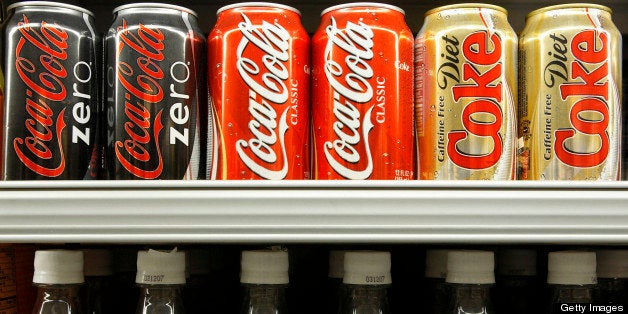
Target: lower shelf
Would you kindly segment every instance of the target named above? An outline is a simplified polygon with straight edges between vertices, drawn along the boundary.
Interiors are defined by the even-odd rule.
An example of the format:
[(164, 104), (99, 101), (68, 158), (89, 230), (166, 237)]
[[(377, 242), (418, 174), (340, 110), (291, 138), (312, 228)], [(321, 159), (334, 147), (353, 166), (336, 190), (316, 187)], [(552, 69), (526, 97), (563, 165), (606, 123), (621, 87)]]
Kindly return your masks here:
[(628, 182), (589, 183), (571, 182), (542, 182), (416, 181), (412, 182), (374, 181), (351, 182), (345, 181), (200, 181), (190, 182), (174, 181), (0, 182), (0, 242), (153, 243), (450, 243), (606, 244), (628, 244)]

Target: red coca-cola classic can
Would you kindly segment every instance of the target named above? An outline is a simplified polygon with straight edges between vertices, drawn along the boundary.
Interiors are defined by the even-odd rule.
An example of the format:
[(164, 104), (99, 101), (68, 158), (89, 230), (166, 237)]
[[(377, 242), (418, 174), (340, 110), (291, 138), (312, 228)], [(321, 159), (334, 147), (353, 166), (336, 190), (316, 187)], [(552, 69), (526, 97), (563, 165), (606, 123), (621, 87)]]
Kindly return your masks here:
[(107, 151), (107, 166), (110, 179), (205, 179), (204, 158), (205, 150), (212, 150), (212, 146), (204, 147), (206, 133), (207, 99), (205, 75), (206, 41), (198, 26), (196, 13), (186, 8), (167, 4), (149, 3), (139, 3), (120, 6), (114, 9), (114, 20), (105, 40), (106, 68)]
[(309, 77), (310, 43), (308, 35), (301, 24), (299, 11), (288, 6), (269, 3), (242, 3), (224, 7), (218, 10), (218, 20), (208, 38), (208, 77), (211, 99), (215, 108), (219, 129), (218, 169), (217, 173), (218, 179), (310, 179), (310, 154)]
[(95, 144), (97, 129), (98, 79), (96, 53), (100, 39), (95, 32), (93, 13), (82, 8), (61, 3), (34, 1), (16, 3), (7, 7), (9, 15), (3, 26), (3, 71), (6, 77), (3, 128), (3, 180), (49, 179), (87, 179), (96, 177), (97, 148)]
[(351, 3), (331, 7), (323, 11), (320, 25), (312, 40), (312, 94), (313, 130), (315, 145), (315, 165), (314, 170), (316, 179), (414, 179), (413, 90), (413, 36), (405, 22), (403, 10), (394, 6), (375, 3)]

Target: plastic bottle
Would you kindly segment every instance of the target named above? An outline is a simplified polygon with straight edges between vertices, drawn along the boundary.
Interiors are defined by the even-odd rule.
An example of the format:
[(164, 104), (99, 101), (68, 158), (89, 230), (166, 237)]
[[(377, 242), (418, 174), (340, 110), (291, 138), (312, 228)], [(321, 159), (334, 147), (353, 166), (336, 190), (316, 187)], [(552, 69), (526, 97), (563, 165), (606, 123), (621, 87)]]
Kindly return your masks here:
[(542, 309), (538, 301), (542, 299), (542, 287), (537, 277), (537, 254), (535, 250), (527, 249), (506, 249), (498, 251), (497, 257), (497, 269), (495, 299), (495, 306), (498, 313), (521, 314), (539, 313)]
[(84, 274), (85, 280), (84, 293), (85, 313), (90, 314), (104, 314), (117, 312), (116, 311), (112, 302), (113, 298), (112, 289), (113, 289), (111, 276), (113, 275), (112, 255), (111, 251), (103, 249), (83, 249), (84, 259)]
[(390, 309), (388, 299), (388, 289), (392, 283), (391, 272), (391, 257), (389, 252), (365, 251), (356, 251), (352, 252), (346, 252), (344, 256), (344, 270), (343, 283), (346, 294), (345, 300), (342, 306), (339, 310), (339, 314), (386, 314), (390, 313)]
[(115, 247), (113, 251), (113, 261), (114, 271), (113, 284), (116, 290), (116, 306), (121, 313), (134, 313), (137, 308), (137, 304), (139, 297), (139, 291), (136, 286), (135, 280), (137, 269), (137, 249), (126, 246)]
[(243, 251), (241, 257), (241, 272), (240, 281), (243, 287), (243, 301), (241, 311), (242, 314), (287, 314), (286, 292), (289, 282), (289, 259), (287, 251), (278, 251), (260, 250), (258, 251)]
[(596, 252), (597, 265), (598, 287), (599, 295), (597, 302), (604, 304), (622, 304), (628, 307), (628, 250), (601, 250)]
[(494, 268), (494, 253), (487, 251), (452, 251), (448, 253), (447, 264), (447, 274), (446, 281), (449, 287), (448, 289), (450, 301), (447, 312), (451, 314), (491, 314), (495, 313), (491, 300), (492, 289), (495, 283)]
[(185, 313), (182, 296), (182, 289), (186, 282), (185, 275), (185, 252), (175, 250), (167, 252), (152, 250), (138, 252), (136, 282), (140, 288), (140, 297), (136, 313), (139, 314), (180, 314)]
[(15, 268), (16, 268), (13, 248), (13, 244), (0, 244), (0, 313), (17, 313), (17, 285), (15, 275)]
[(441, 314), (446, 313), (447, 307), (447, 285), (445, 282), (447, 271), (447, 255), (450, 250), (436, 249), (434, 250), (426, 250), (426, 257), (425, 261), (426, 265), (425, 270), (425, 280), (422, 288), (421, 295), (423, 299), (422, 302), (426, 314)]
[(66, 314), (81, 313), (80, 294), (80, 290), (84, 281), (83, 272), (83, 253), (79, 251), (55, 250), (35, 251), (33, 283), (37, 288), (37, 296), (33, 312), (35, 314)]
[[(212, 314), (225, 314), (222, 304), (222, 296), (208, 301), (208, 295), (217, 295), (209, 293), (212, 286), (210, 283), (210, 260), (214, 257), (210, 255), (208, 250), (202, 249), (188, 249), (186, 252), (186, 285), (184, 289), (185, 303), (186, 312), (191, 313), (202, 313), (207, 309), (206, 302), (212, 302), (214, 310)], [(220, 286), (216, 282), (213, 286)]]
[(550, 252), (548, 258), (548, 275), (547, 282), (549, 286), (550, 299), (548, 313), (563, 313), (560, 309), (560, 305), (566, 303), (592, 303), (594, 300), (594, 290), (597, 284), (596, 267), (596, 255), (592, 252), (565, 251), (559, 252)]
[(333, 314), (341, 312), (342, 302), (345, 298), (345, 291), (342, 284), (344, 272), (344, 257), (345, 251), (337, 250), (333, 250), (329, 252), (329, 264), (327, 288), (327, 313)]

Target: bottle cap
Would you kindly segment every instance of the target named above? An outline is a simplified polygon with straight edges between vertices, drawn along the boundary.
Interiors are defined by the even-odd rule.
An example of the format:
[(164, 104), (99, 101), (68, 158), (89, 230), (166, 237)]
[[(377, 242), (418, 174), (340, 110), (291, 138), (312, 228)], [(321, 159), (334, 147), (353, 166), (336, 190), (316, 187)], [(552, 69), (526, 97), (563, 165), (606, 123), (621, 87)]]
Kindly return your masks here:
[(354, 251), (352, 252), (346, 252), (344, 258), (344, 270), (343, 283), (347, 284), (364, 285), (387, 285), (392, 283), (391, 272), (391, 256), (389, 252), (367, 251)]
[(34, 265), (34, 271), (33, 282), (43, 284), (78, 284), (84, 282), (83, 271), (83, 252), (79, 251), (57, 250), (43, 250), (35, 252)]
[(548, 276), (547, 280), (548, 284), (571, 285), (588, 285), (597, 283), (596, 272), (596, 255), (592, 252), (568, 251), (563, 251), (559, 252), (553, 252), (549, 253), (548, 262)]
[(329, 254), (329, 268), (328, 277), (331, 278), (342, 279), (344, 274), (344, 257), (345, 251), (336, 250), (332, 250)]
[(628, 278), (628, 250), (601, 250), (597, 252), (597, 276), (600, 278)]
[(247, 284), (289, 284), (289, 257), (287, 251), (257, 250), (259, 251), (243, 251), (241, 257), (241, 267), (240, 282)]
[(190, 275), (206, 275), (210, 273), (210, 266), (211, 258), (210, 254), (208, 250), (198, 249), (195, 249), (186, 251), (186, 273)]
[(462, 251), (453, 251), (449, 252), (447, 260), (447, 271), (446, 282), (460, 284), (491, 284), (495, 283), (494, 270), (494, 253), (489, 251), (478, 251), (464, 250)]
[(112, 255), (111, 251), (103, 249), (83, 249), (84, 261), (84, 276), (88, 277), (91, 276), (109, 276), (113, 274), (113, 270)]
[(426, 250), (426, 259), (425, 278), (446, 278), (447, 272), (447, 255), (450, 250), (443, 250), (440, 249), (436, 250)]
[(137, 249), (129, 247), (119, 247), (114, 249), (113, 258), (114, 273), (135, 273), (137, 269)]
[(504, 249), (497, 252), (497, 272), (499, 275), (512, 276), (536, 276), (537, 272), (536, 268), (537, 260), (537, 254), (535, 250), (527, 249)]
[(180, 251), (175, 248), (173, 251), (164, 252), (155, 250), (139, 251), (137, 258), (137, 266), (136, 283), (141, 284), (158, 285), (186, 284), (185, 273), (185, 253)]

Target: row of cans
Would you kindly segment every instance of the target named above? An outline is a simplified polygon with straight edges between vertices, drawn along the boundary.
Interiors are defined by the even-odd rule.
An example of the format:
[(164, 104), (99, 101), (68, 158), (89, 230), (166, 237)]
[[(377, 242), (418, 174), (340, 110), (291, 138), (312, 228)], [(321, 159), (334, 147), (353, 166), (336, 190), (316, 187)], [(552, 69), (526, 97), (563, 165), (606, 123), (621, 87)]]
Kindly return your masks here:
[(2, 60), (5, 83), (2, 166), (4, 180), (41, 179), (359, 179), (468, 179), (491, 180), (531, 179), (618, 180), (620, 173), (621, 96), (621, 35), (612, 22), (610, 8), (588, 4), (552, 6), (530, 13), (520, 40), (507, 21), (507, 11), (497, 6), (473, 3), (439, 7), (426, 13), (425, 22), (415, 40), (404, 19), (404, 11), (392, 5), (373, 3), (351, 3), (330, 7), (321, 13), (321, 24), (311, 40), (300, 22), (300, 12), (290, 6), (268, 3), (240, 3), (219, 8), (217, 22), (206, 39), (197, 25), (197, 13), (179, 6), (153, 3), (127, 4), (114, 9), (114, 22), (102, 41), (94, 29), (93, 13), (78, 7), (60, 3), (32, 1), (10, 5), (2, 33), (4, 46)]

